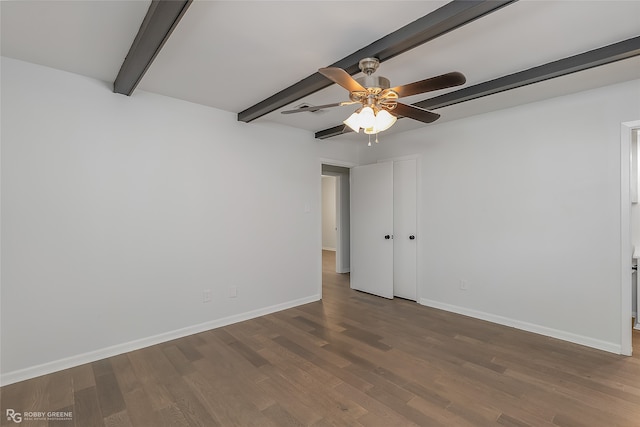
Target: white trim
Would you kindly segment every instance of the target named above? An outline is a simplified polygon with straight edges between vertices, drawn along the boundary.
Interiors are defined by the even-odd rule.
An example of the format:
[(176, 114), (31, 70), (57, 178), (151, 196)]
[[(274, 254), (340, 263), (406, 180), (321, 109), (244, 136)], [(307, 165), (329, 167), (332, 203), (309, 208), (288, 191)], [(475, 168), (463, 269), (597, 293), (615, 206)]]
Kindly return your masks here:
[(336, 250), (336, 248), (332, 248), (323, 246), (322, 249), (322, 250), (331, 251), (335, 252)]
[(492, 314), (462, 307), (439, 302), (424, 298), (420, 298), (419, 303), (426, 306), (447, 311), (498, 324), (566, 341), (621, 355), (621, 346), (616, 343), (608, 342), (547, 327)]
[(320, 300), (320, 294), (311, 296), (263, 308), (183, 328), (136, 340), (73, 356), (19, 370), (6, 373), (0, 377), (0, 384), (4, 386), (21, 381), (103, 359), (191, 335), (273, 313)]
[[(336, 225), (337, 229), (336, 238), (336, 248), (334, 249), (323, 247), (323, 250), (335, 250), (336, 254), (336, 273), (350, 273), (350, 266), (344, 266), (342, 261), (343, 255), (342, 253), (345, 249), (342, 237), (343, 230), (344, 230), (343, 218), (344, 210), (349, 207), (343, 206), (341, 189), (343, 184), (342, 180), (345, 178), (345, 174), (334, 173), (330, 173), (327, 175), (336, 177)], [(358, 165), (354, 163), (324, 158), (320, 158), (320, 167), (322, 170), (322, 165), (336, 166), (350, 169)], [(319, 294), (322, 294), (322, 284), (321, 282)], [(322, 219), (319, 225), (322, 231)], [(322, 258), (320, 255), (320, 265), (322, 262)], [(350, 250), (349, 246), (346, 250)]]
[(621, 183), (620, 192), (620, 228), (621, 259), (620, 264), (620, 291), (621, 303), (620, 308), (621, 330), (621, 349), (620, 354), (632, 356), (632, 334), (631, 313), (632, 309), (631, 268), (632, 259), (631, 236), (631, 155), (632, 130), (640, 128), (640, 120), (621, 123), (620, 144)]
[(344, 268), (343, 265), (344, 250), (345, 248), (343, 236), (344, 228), (344, 220), (343, 215), (344, 213), (342, 203), (342, 186), (345, 175), (337, 175), (335, 178), (334, 192), (335, 200), (336, 236), (336, 249), (335, 266), (336, 272), (340, 271)]
[(422, 242), (424, 239), (425, 234), (423, 234), (421, 224), (423, 200), (422, 193), (423, 190), (422, 185), (423, 182), (421, 161), (423, 156), (416, 156), (416, 178), (417, 180), (416, 193), (417, 202), (416, 207), (417, 211), (416, 229), (417, 246), (416, 247), (417, 267), (416, 278), (416, 301), (421, 301), (421, 286), (419, 286), (421, 279), (425, 273), (423, 265), (425, 264), (419, 261), (423, 259), (422, 249), (423, 245)]
[(319, 160), (321, 165), (324, 164), (332, 166), (336, 166), (340, 167), (351, 168), (359, 165), (355, 163), (336, 160), (324, 158), (320, 158)]
[[(322, 210), (322, 165), (324, 164), (334, 166), (349, 168), (357, 166), (357, 164), (334, 159), (322, 158), (318, 158), (319, 176), (318, 184), (319, 188), (319, 205)], [(318, 279), (317, 292), (322, 300), (322, 253), (320, 253), (317, 260), (318, 274)], [(318, 228), (319, 232), (319, 242), (318, 246), (322, 247), (322, 214), (319, 218)], [(338, 232), (336, 238), (339, 239)], [(336, 183), (338, 185), (338, 179)]]

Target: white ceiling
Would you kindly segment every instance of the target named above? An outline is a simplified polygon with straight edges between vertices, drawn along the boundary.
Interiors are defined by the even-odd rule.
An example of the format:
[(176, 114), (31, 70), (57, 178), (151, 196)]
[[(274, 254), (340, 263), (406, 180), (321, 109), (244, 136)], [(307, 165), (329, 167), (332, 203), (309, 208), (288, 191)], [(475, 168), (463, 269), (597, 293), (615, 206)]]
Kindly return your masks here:
[[(195, 1), (190, 7), (137, 88), (237, 113), (289, 86), (447, 3), (439, 1)], [(637, 36), (640, 32), (640, 1), (543, 1), (521, 0), (381, 64), (378, 73), (390, 79), (394, 86), (453, 71), (466, 74), (468, 86)], [(151, 1), (23, 1), (1, 1), (1, 55), (57, 68), (113, 83)], [(640, 58), (636, 57), (620, 62), (438, 110), (444, 121), (640, 77)], [(337, 125), (356, 108), (352, 106), (335, 108), (318, 113), (283, 115), (276, 111), (258, 119), (315, 131)], [(280, 110), (293, 108), (302, 103), (317, 105), (347, 100), (347, 92), (335, 84)], [(426, 125), (405, 118), (391, 129), (396, 132)], [(407, 103), (416, 102), (456, 88), (403, 99)]]
[(114, 81), (125, 57), (137, 33), (151, 1), (12, 1), (4, 1), (0, 1), (0, 20), (1, 40), (0, 51), (2, 55), (83, 75), (109, 82)]

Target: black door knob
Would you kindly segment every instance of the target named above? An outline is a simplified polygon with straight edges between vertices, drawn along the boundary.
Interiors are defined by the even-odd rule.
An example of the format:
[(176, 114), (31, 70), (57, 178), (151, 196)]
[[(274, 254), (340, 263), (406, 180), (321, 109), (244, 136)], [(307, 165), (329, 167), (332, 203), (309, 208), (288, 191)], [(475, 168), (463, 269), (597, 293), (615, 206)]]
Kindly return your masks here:
[(388, 235), (385, 235), (384, 238), (388, 240), (389, 238), (390, 240), (390, 235), (386, 234)]
[(415, 236), (414, 235), (410, 235), (409, 238), (410, 240), (414, 240), (415, 238)]

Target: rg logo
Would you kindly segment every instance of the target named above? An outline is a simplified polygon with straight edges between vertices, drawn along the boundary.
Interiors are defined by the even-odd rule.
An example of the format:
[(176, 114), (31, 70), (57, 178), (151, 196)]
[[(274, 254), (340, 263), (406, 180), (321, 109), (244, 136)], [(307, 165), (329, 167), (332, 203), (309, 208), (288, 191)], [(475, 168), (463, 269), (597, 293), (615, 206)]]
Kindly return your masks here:
[(6, 416), (8, 421), (12, 421), (16, 423), (21, 423), (22, 421), (22, 414), (12, 409), (7, 409), (6, 412)]

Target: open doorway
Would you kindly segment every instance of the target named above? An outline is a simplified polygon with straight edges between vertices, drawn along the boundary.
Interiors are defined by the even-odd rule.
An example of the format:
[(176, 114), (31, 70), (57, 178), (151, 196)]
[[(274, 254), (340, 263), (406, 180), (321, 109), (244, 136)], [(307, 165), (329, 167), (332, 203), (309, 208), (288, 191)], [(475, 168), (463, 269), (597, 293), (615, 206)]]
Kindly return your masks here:
[(640, 121), (622, 123), (621, 128), (621, 226), (621, 304), (621, 354), (631, 355), (634, 347), (638, 348), (638, 313), (640, 305), (638, 299), (637, 274), (632, 274), (632, 266), (638, 263), (640, 248), (640, 233), (640, 210), (638, 206), (639, 169), (638, 164), (638, 134), (640, 130)]
[(631, 217), (630, 224), (631, 230), (632, 256), (632, 278), (631, 283), (632, 293), (631, 297), (632, 305), (633, 328), (632, 337), (632, 353), (640, 348), (640, 294), (638, 291), (638, 264), (640, 264), (640, 205), (639, 201), (640, 173), (639, 163), (640, 155), (639, 138), (640, 140), (640, 122), (634, 122), (635, 124), (629, 127), (630, 134), (631, 166), (630, 170), (631, 212)]
[(350, 272), (350, 201), (349, 176), (349, 168), (322, 163), (322, 240), (323, 252), (335, 252), (335, 272), (341, 274)]
[(337, 177), (335, 176), (322, 175), (322, 211), (321, 215), (322, 223), (322, 250), (325, 251), (336, 252), (337, 228), (336, 195)]
[(632, 263), (633, 267), (632, 278), (632, 310), (633, 324), (635, 329), (640, 329), (640, 320), (638, 317), (638, 282), (637, 273), (638, 263), (640, 256), (640, 207), (638, 194), (638, 190), (640, 182), (640, 178), (638, 164), (639, 155), (638, 148), (638, 136), (640, 129), (632, 129), (631, 136), (631, 176), (630, 180), (631, 198), (631, 239), (633, 251), (632, 254), (633, 259)]

